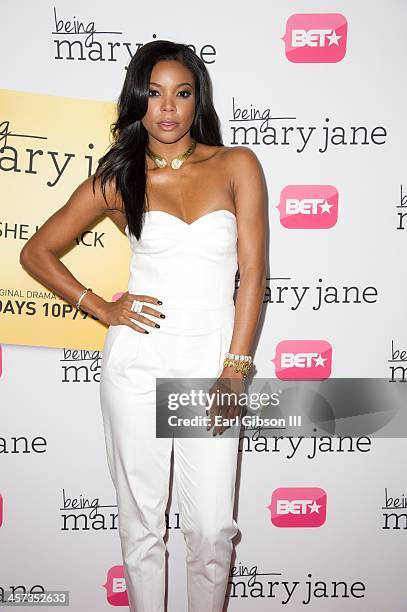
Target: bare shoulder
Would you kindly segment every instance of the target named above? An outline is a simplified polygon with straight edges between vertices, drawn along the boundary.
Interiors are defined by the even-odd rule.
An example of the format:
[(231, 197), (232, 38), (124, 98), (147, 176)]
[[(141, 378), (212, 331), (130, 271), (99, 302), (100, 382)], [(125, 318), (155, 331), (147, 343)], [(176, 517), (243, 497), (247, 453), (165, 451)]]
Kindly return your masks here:
[(263, 170), (260, 162), (254, 151), (248, 147), (240, 145), (238, 146), (224, 147), (225, 150), (223, 154), (225, 170), (230, 178), (231, 184), (234, 190), (238, 189), (240, 185), (255, 181), (262, 182), (264, 178)]
[(225, 147), (225, 172), (229, 177), (231, 187), (233, 195), (238, 218), (243, 219), (247, 227), (249, 222), (262, 225), (264, 223), (267, 194), (266, 182), (262, 166), (257, 156), (251, 148), (244, 146)]
[(244, 157), (244, 156), (258, 159), (256, 155), (252, 149), (248, 147), (243, 145), (229, 146), (224, 145), (222, 148), (226, 156)]
[(239, 178), (247, 178), (247, 174), (259, 173), (261, 170), (261, 165), (257, 156), (253, 150), (248, 147), (241, 145), (237, 146), (224, 146), (223, 157), (225, 165), (230, 169), (231, 175), (237, 179)]
[(227, 165), (235, 166), (237, 163), (239, 166), (249, 166), (247, 165), (259, 166), (260, 163), (255, 153), (248, 147), (242, 145), (234, 146), (229, 146), (223, 145), (215, 146), (207, 145), (200, 143), (201, 160), (204, 161), (216, 158), (217, 162), (221, 162)]

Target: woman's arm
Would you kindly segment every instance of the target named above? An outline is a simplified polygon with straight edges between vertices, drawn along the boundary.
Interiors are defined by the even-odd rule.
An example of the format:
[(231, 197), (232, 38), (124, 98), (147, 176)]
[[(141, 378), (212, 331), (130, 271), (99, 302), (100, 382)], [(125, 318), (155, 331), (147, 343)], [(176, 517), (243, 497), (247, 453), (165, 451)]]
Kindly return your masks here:
[[(106, 185), (106, 201), (103, 196), (99, 177), (95, 182), (95, 193), (93, 193), (93, 175), (77, 187), (65, 205), (55, 212), (28, 241), (20, 252), (20, 264), (44, 285), (50, 288), (58, 295), (73, 305), (76, 304), (82, 292), (86, 287), (79, 282), (59, 259), (61, 253), (66, 250), (79, 235), (96, 221), (101, 219), (109, 212), (124, 212), (122, 198), (110, 184)], [(131, 305), (135, 299), (158, 306), (161, 302), (154, 296), (133, 294), (126, 291), (117, 301), (109, 302), (91, 291), (86, 293), (80, 304), (81, 309), (95, 316), (106, 325), (125, 324), (140, 333), (149, 333), (145, 328), (137, 324), (135, 320), (152, 327), (157, 326), (154, 320), (144, 315), (146, 314), (159, 318), (164, 315), (152, 306), (143, 305), (143, 314), (134, 312)]]
[[(266, 284), (266, 202), (267, 198), (266, 185), (261, 165), (256, 156), (248, 147), (234, 147), (232, 159), (232, 187), (235, 199), (238, 230), (238, 262), (240, 277), (240, 282), (235, 305), (235, 322), (229, 352), (240, 354), (251, 354), (252, 345), (261, 312)], [(231, 367), (225, 367), (223, 373), (227, 376), (243, 377), (241, 373), (236, 374)]]
[[(79, 185), (72, 194), (65, 205), (60, 208), (50, 217), (46, 221), (28, 241), (20, 252), (20, 263), (25, 269), (42, 283), (71, 304), (75, 305), (82, 292), (86, 287), (77, 280), (60, 260), (58, 256), (68, 248), (79, 235), (96, 221), (102, 219), (110, 208), (117, 207), (119, 200), (111, 188), (106, 189), (106, 197), (109, 207), (104, 199), (101, 191), (99, 179), (95, 184), (95, 194), (92, 188), (93, 175)], [(103, 298), (92, 292), (87, 292), (81, 303), (81, 308), (104, 322), (104, 312), (103, 307), (109, 304)]]

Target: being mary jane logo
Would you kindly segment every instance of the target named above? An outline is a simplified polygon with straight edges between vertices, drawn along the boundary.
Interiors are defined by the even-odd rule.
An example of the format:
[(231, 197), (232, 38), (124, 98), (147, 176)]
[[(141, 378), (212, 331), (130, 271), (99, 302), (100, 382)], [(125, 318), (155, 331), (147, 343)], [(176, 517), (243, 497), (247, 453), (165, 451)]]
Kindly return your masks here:
[[(85, 65), (91, 62), (103, 62), (106, 67), (119, 61), (127, 71), (128, 64), (134, 55), (149, 40), (141, 41), (125, 40), (125, 35), (121, 27), (116, 27), (116, 19), (113, 14), (112, 23), (105, 24), (97, 16), (90, 16), (86, 4), (78, 4), (76, 8), (69, 4), (70, 12), (64, 12), (61, 8), (53, 7), (52, 22), (52, 29), (51, 33), (54, 47), (54, 61), (76, 61)], [(206, 64), (213, 64), (216, 60), (217, 51), (213, 44), (204, 43), (200, 45), (188, 44), (192, 49), (202, 60)], [(151, 33), (151, 39), (163, 38), (155, 33)]]

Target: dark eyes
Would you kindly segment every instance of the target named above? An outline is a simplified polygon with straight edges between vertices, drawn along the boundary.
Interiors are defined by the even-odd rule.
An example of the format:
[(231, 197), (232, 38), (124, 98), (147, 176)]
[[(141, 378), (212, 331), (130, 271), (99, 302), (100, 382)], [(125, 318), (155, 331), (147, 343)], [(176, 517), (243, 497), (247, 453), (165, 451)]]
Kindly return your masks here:
[[(190, 90), (182, 90), (180, 91), (179, 91), (177, 95), (180, 94), (187, 94), (180, 97), (184, 97), (186, 98), (192, 95)], [(159, 91), (157, 90), (150, 89), (149, 92), (149, 96), (151, 97), (155, 97), (155, 94), (159, 94)]]

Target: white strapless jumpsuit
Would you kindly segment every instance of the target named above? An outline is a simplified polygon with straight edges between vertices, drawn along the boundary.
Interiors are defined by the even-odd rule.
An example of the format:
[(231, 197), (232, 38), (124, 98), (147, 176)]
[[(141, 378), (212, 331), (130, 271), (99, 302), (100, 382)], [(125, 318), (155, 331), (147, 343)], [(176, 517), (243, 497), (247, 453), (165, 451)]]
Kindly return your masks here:
[(152, 296), (162, 301), (162, 305), (147, 304), (166, 315), (165, 319), (141, 313), (159, 324), (160, 328), (139, 324), (151, 333), (144, 334), (124, 325), (110, 326), (105, 337), (101, 366), (100, 395), (109, 470), (116, 490), (118, 511), (118, 527), (123, 558), (123, 569), (131, 612), (164, 612), (165, 586), (165, 512), (168, 502), (171, 453), (174, 448), (174, 471), (181, 528), (186, 544), (188, 612), (222, 612), (227, 587), (233, 546), (232, 539), (240, 530), (233, 516), (236, 470), (239, 438), (218, 436), (206, 438), (155, 438), (155, 409), (156, 377), (218, 377), (222, 370), (224, 355), (229, 349), (233, 330), (235, 277), (237, 269), (237, 217), (230, 211), (222, 209), (205, 214), (189, 225), (172, 214), (157, 210), (146, 212), (140, 241), (126, 229), (132, 250), (128, 291), (135, 294)]

